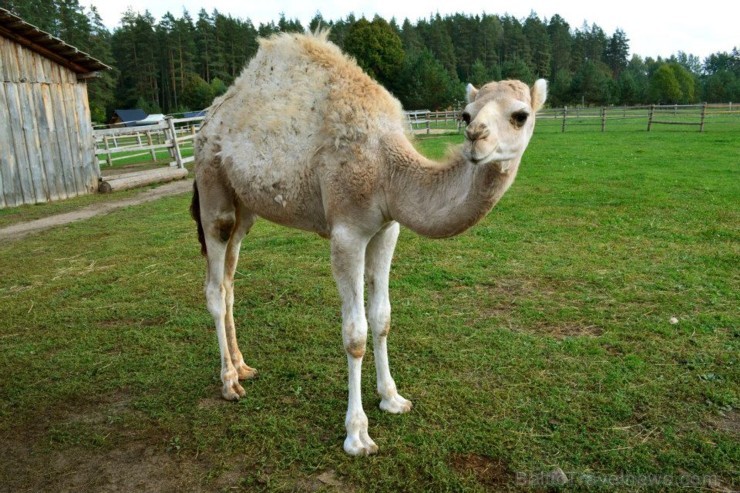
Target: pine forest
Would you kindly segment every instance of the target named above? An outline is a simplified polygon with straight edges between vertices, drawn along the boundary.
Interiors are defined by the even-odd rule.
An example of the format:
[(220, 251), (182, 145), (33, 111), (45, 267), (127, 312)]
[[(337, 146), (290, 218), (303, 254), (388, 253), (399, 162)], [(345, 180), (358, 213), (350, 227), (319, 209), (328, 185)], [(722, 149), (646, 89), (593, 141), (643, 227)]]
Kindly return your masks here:
[(405, 108), (435, 110), (456, 107), (464, 97), (464, 87), (468, 82), (479, 85), (491, 80), (514, 78), (530, 82), (543, 77), (550, 82), (549, 106), (595, 105), (680, 104), (740, 101), (740, 56), (736, 46), (702, 59), (677, 49), (669, 59), (630, 56), (629, 34), (619, 29), (609, 34), (594, 23), (571, 27), (559, 14), (545, 20), (533, 13), (525, 19), (490, 14), (434, 16), (416, 21), (348, 16), (338, 20), (327, 20), (318, 12), (307, 26), (283, 16), (275, 22), (260, 25), (217, 11), (166, 13), (161, 19), (129, 9), (112, 32), (105, 26), (96, 8), (81, 6), (77, 0), (0, 0), (0, 5), (29, 22), (113, 67), (88, 84), (93, 121), (105, 123), (116, 108), (141, 108), (150, 113), (175, 113), (206, 108), (215, 97), (223, 93), (258, 49), (257, 38), (280, 32), (301, 32), (322, 27), (330, 28), (330, 39), (357, 60), (366, 71), (400, 99)]

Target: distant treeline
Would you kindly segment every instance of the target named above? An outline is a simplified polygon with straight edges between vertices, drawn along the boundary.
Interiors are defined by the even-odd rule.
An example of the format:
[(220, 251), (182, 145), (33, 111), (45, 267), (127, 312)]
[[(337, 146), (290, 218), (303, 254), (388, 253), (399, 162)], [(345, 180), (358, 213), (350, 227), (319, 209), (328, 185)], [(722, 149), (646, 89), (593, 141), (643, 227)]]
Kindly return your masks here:
[(306, 28), (331, 27), (330, 39), (355, 58), (364, 69), (397, 96), (407, 109), (439, 109), (453, 106), (463, 98), (465, 83), (482, 84), (492, 79), (515, 78), (530, 82), (543, 77), (550, 81), (549, 104), (554, 106), (665, 103), (724, 102), (740, 100), (740, 54), (735, 46), (731, 52), (718, 52), (703, 60), (681, 51), (667, 59), (629, 57), (629, 38), (620, 28), (610, 35), (594, 24), (573, 28), (559, 14), (544, 20), (533, 13), (525, 19), (493, 15), (438, 15), (417, 22), (349, 17), (337, 21), (325, 20), (318, 12), (307, 27), (283, 16), (275, 23), (254, 25), (250, 20), (201, 9), (195, 19), (185, 9), (178, 18), (169, 12), (157, 21), (149, 12), (126, 11), (114, 32), (108, 31), (95, 7), (85, 8), (76, 0), (0, 0), (0, 6), (114, 67), (89, 84), (91, 110), (95, 121), (106, 121), (114, 108), (140, 107), (149, 112), (171, 113), (206, 108), (215, 96), (222, 94), (257, 50), (257, 37), (280, 32), (303, 32)]

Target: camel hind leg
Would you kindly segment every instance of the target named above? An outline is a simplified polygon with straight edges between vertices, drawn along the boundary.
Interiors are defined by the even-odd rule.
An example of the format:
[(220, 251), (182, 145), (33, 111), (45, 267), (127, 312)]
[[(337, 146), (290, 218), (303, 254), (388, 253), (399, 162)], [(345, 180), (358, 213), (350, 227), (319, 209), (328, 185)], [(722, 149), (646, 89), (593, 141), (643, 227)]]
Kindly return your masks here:
[(208, 310), (213, 317), (220, 349), (222, 390), (223, 397), (228, 400), (237, 400), (246, 393), (239, 383), (240, 375), (243, 379), (254, 375), (254, 371), (245, 364), (236, 342), (233, 314), (233, 278), (238, 258), (238, 254), (242, 239), (254, 221), (254, 215), (245, 210), (235, 198), (232, 189), (208, 176), (198, 176), (194, 204), (199, 201), (199, 215), (195, 218), (199, 223), (207, 261), (207, 269), (205, 292)]
[(234, 294), (234, 279), (242, 240), (254, 223), (256, 217), (237, 200), (236, 215), (236, 222), (227, 246), (224, 285), (226, 289), (225, 297), (226, 307), (226, 334), (231, 360), (237, 372), (239, 380), (249, 379), (255, 377), (257, 373), (256, 369), (249, 367), (245, 362), (238, 345), (233, 314)]

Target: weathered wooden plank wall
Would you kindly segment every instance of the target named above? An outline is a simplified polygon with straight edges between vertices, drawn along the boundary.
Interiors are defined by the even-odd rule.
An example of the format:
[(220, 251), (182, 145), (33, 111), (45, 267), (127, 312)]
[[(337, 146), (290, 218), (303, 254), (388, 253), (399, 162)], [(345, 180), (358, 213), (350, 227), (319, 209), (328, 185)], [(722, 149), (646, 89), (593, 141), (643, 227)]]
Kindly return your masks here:
[(67, 198), (96, 191), (100, 172), (95, 154), (86, 83), (78, 81), (74, 72), (0, 35), (0, 208)]

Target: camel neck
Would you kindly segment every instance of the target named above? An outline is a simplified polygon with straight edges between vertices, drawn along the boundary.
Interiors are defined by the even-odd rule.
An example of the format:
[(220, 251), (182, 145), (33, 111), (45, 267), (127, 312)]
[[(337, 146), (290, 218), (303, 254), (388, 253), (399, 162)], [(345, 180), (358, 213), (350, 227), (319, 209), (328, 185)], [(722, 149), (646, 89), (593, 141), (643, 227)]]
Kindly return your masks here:
[(458, 149), (443, 163), (437, 163), (422, 157), (404, 137), (389, 147), (390, 171), (387, 199), (390, 214), (393, 219), (421, 235), (434, 238), (450, 237), (462, 233), (480, 221), (494, 206), (513, 182), (518, 169), (519, 160), (510, 163), (506, 171), (502, 171), (499, 163), (475, 165), (465, 159)]

